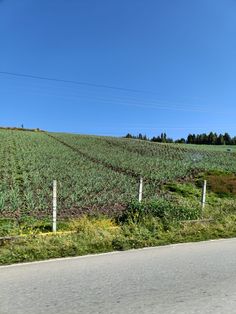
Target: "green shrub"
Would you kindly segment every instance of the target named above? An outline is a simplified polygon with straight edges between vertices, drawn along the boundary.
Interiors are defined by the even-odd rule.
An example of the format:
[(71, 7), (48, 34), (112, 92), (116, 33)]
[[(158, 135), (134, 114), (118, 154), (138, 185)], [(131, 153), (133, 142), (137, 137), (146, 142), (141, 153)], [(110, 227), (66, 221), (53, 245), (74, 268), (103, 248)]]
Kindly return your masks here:
[(182, 205), (165, 199), (159, 199), (153, 200), (140, 203), (135, 201), (130, 203), (118, 219), (120, 223), (123, 223), (131, 221), (135, 222), (139, 222), (147, 216), (152, 216), (156, 218), (160, 218), (162, 220), (190, 220), (199, 218), (201, 212), (199, 207)]

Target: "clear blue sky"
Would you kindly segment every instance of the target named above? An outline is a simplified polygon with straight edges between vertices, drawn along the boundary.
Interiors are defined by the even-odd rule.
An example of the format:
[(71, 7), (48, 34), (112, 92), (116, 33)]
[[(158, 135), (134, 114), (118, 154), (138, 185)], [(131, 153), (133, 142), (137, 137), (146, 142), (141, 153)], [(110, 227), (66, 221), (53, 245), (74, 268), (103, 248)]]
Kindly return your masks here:
[(33, 79), (0, 74), (0, 125), (12, 126), (39, 127), (45, 130), (107, 135), (123, 135), (128, 132), (135, 134), (139, 132), (152, 136), (164, 131), (170, 136), (175, 137), (185, 136), (190, 132), (227, 131), (232, 135), (236, 135), (236, 0), (69, 0), (0, 0), (0, 71), (18, 73), (118, 87), (132, 90), (125, 90)]

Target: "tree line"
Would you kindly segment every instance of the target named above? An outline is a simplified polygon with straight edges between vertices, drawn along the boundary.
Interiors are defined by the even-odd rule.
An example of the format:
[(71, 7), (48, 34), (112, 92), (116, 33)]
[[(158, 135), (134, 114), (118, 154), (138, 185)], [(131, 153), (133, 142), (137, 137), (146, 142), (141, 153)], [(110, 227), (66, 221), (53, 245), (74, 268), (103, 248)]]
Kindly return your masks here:
[(218, 134), (214, 132), (210, 132), (209, 134), (204, 133), (200, 134), (189, 134), (186, 138), (182, 138), (175, 140), (171, 139), (173, 138), (168, 137), (166, 133), (162, 133), (159, 135), (155, 137), (149, 138), (144, 134), (139, 133), (137, 136), (133, 135), (129, 133), (125, 136), (125, 138), (129, 138), (143, 140), (154, 142), (165, 143), (176, 143), (191, 144), (195, 144), (216, 145), (236, 145), (236, 136), (232, 137), (227, 133), (222, 134)]

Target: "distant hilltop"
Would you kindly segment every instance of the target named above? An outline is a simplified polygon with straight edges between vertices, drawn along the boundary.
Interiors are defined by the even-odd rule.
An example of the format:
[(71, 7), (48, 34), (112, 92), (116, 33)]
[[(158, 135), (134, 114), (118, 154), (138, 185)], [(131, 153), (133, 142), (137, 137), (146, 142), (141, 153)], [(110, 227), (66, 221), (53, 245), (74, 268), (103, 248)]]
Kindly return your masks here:
[(4, 126), (0, 127), (0, 129), (11, 130), (25, 131), (36, 132), (44, 132), (44, 131), (38, 128), (30, 129), (31, 128), (17, 127), (2, 127)]

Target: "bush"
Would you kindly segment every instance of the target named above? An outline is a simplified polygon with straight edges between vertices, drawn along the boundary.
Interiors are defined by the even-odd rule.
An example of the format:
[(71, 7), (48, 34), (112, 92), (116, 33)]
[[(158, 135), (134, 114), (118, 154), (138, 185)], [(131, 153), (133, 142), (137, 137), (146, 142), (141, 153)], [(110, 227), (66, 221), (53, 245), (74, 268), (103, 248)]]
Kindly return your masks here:
[(173, 201), (169, 201), (164, 199), (155, 199), (157, 200), (148, 201), (140, 203), (135, 201), (130, 203), (118, 219), (120, 223), (123, 223), (131, 221), (135, 222), (139, 222), (145, 218), (145, 217), (150, 216), (164, 220), (190, 220), (199, 218), (201, 212), (200, 208), (177, 204), (173, 203)]

